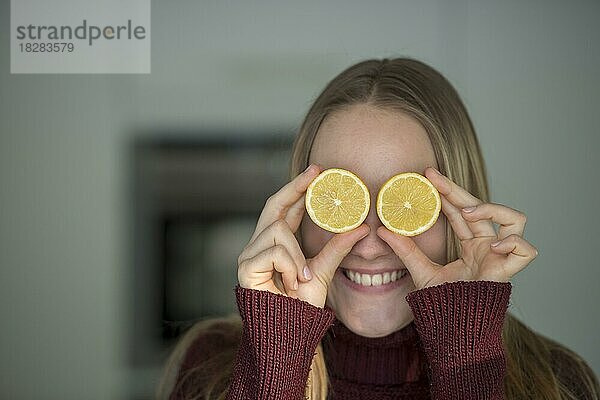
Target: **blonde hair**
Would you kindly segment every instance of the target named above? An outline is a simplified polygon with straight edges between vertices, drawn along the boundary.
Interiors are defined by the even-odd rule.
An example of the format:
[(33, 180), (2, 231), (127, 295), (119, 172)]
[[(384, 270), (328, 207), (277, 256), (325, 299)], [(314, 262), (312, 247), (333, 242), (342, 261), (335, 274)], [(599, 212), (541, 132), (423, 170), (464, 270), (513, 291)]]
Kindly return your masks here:
[[(307, 167), (313, 142), (321, 124), (328, 115), (359, 103), (404, 113), (414, 118), (424, 127), (432, 144), (440, 172), (444, 174), (484, 202), (489, 202), (486, 168), (474, 128), (464, 105), (455, 89), (439, 72), (422, 62), (409, 58), (364, 60), (348, 68), (331, 80), (313, 103), (301, 125), (293, 145), (289, 174), (292, 179)], [(594, 373), (576, 353), (528, 328), (509, 312), (505, 318), (502, 335), (507, 362), (507, 374), (503, 385), (508, 399), (577, 399), (583, 392), (592, 399), (598, 399), (600, 389)], [(328, 391), (328, 376), (322, 347), (319, 343), (311, 367), (306, 388), (306, 396), (310, 399), (326, 399)], [(202, 385), (196, 384), (198, 391), (191, 399), (220, 399), (225, 397), (227, 389), (219, 393), (214, 392), (214, 387), (227, 387), (228, 372), (217, 374), (212, 372)], [(446, 227), (447, 249), (447, 263), (456, 260), (460, 253), (460, 241), (448, 223)], [(190, 338), (198, 335), (198, 329), (186, 335), (171, 354), (171, 365), (186, 349)], [(580, 386), (574, 387), (566, 377), (568, 372), (555, 367), (556, 360), (569, 360), (571, 376), (580, 381)], [(239, 316), (228, 319), (231, 329), (242, 329)], [(207, 369), (199, 366), (188, 373), (196, 379)], [(168, 386), (169, 370), (167, 366), (159, 392)], [(299, 229), (295, 236), (302, 243)], [(226, 362), (234, 362), (231, 354)]]

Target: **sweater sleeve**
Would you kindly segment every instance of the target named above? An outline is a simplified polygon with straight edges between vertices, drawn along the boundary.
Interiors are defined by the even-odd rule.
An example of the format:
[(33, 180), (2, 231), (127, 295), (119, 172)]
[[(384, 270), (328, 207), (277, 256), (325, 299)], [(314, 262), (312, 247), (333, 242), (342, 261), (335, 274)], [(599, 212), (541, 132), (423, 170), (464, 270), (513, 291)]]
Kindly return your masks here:
[(504, 399), (504, 388), (503, 383), (506, 370), (506, 364), (501, 333), (512, 287), (510, 282), (478, 281), (457, 281), (417, 290), (408, 294), (406, 298), (414, 314), (415, 324), (428, 359), (432, 399)]
[(243, 323), (242, 337), (235, 361), (227, 399), (261, 399), (296, 400), (305, 398), (304, 394), (310, 368), (318, 344), (335, 320), (335, 313), (328, 307), (320, 308), (301, 300), (270, 292), (243, 288), (238, 284), (235, 289), (237, 303)]

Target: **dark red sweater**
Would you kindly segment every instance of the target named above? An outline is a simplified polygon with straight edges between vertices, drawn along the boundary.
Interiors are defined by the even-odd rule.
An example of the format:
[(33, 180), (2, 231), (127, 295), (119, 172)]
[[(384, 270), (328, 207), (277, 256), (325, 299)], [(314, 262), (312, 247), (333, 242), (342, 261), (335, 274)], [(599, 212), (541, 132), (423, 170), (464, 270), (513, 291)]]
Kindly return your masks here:
[(403, 329), (382, 338), (366, 338), (355, 334), (335, 319), (335, 314), (329, 307), (319, 308), (300, 300), (267, 292), (236, 287), (237, 302), (244, 325), (243, 333), (234, 368), (228, 399), (303, 399), (310, 365), (318, 343), (322, 340), (331, 382), (329, 398), (335, 399), (502, 399), (505, 364), (501, 335), (501, 330), (511, 291), (511, 284), (487, 281), (470, 281), (449, 283), (412, 292), (406, 297), (415, 317), (415, 321)]
[[(406, 297), (415, 315), (415, 321), (397, 332), (381, 338), (367, 338), (355, 334), (334, 318), (334, 312), (327, 307), (321, 309), (303, 301), (272, 293), (235, 287), (235, 292), (244, 327), (241, 333), (230, 323), (215, 322), (210, 329), (202, 330), (186, 352), (178, 374), (176, 387), (171, 394), (170, 400), (182, 400), (190, 397), (183, 394), (195, 391), (207, 380), (212, 358), (237, 348), (228, 399), (302, 399), (311, 361), (318, 342), (322, 340), (330, 380), (329, 399), (503, 399), (503, 380), (505, 373), (505, 362), (501, 339), (501, 329), (511, 290), (511, 284), (483, 281), (449, 283), (413, 292)], [(569, 388), (578, 400), (596, 398), (585, 383), (580, 365), (566, 348), (556, 347), (551, 350), (551, 365), (558, 379)], [(197, 366), (204, 366), (203, 380), (189, 383), (183, 376)], [(585, 364), (586, 376), (594, 376), (593, 371)], [(596, 392), (600, 390), (595, 379)]]

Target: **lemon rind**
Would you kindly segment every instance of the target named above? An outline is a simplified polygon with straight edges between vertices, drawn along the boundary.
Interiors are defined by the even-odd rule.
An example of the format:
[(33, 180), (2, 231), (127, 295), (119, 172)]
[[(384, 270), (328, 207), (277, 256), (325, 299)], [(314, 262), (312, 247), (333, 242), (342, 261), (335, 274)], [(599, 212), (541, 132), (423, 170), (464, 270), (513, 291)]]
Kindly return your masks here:
[[(328, 231), (335, 233), (341, 233), (348, 232), (356, 228), (362, 224), (368, 215), (371, 201), (369, 191), (363, 181), (356, 175), (350, 171), (339, 168), (330, 168), (321, 172), (310, 184), (307, 189), (305, 196), (305, 208), (312, 221), (320, 227)], [(318, 220), (314, 210), (308, 200), (311, 197), (314, 186), (326, 176), (332, 173), (337, 173), (344, 175), (351, 176), (361, 187), (366, 195), (366, 206), (361, 216), (355, 224), (342, 228), (336, 228), (329, 225)]]
[[(430, 229), (436, 222), (439, 217), (441, 209), (441, 199), (438, 191), (426, 177), (420, 174), (412, 172), (407, 172), (405, 173), (397, 174), (390, 178), (384, 183), (379, 192), (377, 197), (376, 204), (377, 213), (382, 223), (390, 230), (404, 236), (416, 236)], [(432, 217), (428, 223), (414, 230), (410, 231), (397, 228), (393, 226), (383, 217), (382, 208), (382, 200), (383, 194), (392, 183), (399, 179), (404, 179), (409, 177), (414, 177), (425, 183), (433, 189), (432, 191), (436, 199), (436, 208)]]

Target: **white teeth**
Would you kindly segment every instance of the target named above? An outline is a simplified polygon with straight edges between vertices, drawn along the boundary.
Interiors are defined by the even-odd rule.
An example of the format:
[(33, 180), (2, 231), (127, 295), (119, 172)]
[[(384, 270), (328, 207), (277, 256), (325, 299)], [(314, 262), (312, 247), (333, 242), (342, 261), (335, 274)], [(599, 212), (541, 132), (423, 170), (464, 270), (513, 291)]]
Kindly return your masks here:
[(370, 275), (364, 274), (360, 274), (360, 283), (364, 286), (371, 286), (371, 280), (372, 276)]
[(375, 274), (377, 275), (373, 275), (372, 280), (371, 279), (372, 286), (380, 286), (382, 283), (382, 275), (380, 274)]
[(390, 282), (391, 278), (391, 274), (389, 272), (385, 272), (387, 273), (384, 273), (383, 278), (383, 284), (386, 284)]
[(397, 280), (403, 277), (407, 272), (406, 268), (399, 271), (397, 270), (391, 273), (387, 272), (383, 274), (376, 274), (372, 275), (366, 274), (361, 274), (357, 272), (346, 270), (344, 270), (345, 274), (349, 279), (358, 284), (365, 286), (377, 286), (384, 285)]

